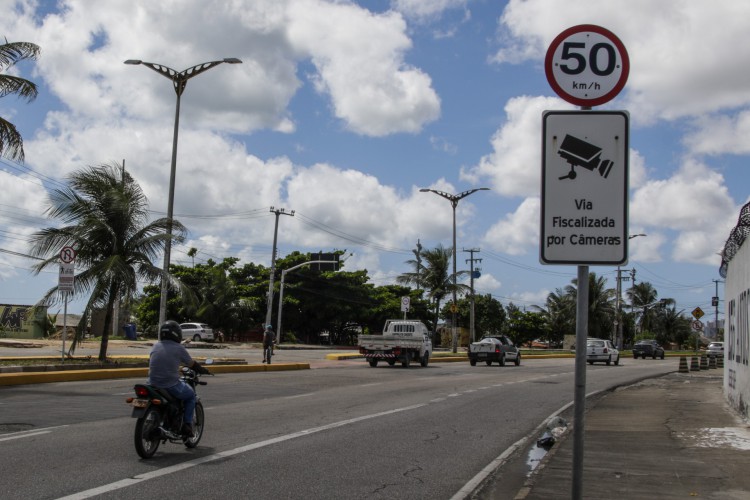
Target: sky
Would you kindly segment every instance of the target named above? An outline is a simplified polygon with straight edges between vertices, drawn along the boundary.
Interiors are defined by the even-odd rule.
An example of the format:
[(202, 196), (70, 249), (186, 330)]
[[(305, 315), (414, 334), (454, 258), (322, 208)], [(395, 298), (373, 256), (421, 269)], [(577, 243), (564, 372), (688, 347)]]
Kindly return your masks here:
[[(13, 66), (9, 71), (38, 84), (40, 96), (30, 104), (11, 96), (0, 99), (0, 115), (14, 123), (24, 137), (25, 164), (0, 159), (0, 304), (33, 304), (58, 281), (57, 270), (32, 275), (33, 260), (8, 252), (28, 253), (30, 234), (58, 223), (46, 217), (49, 190), (59, 188), (69, 174), (88, 166), (122, 163), (144, 190), (154, 219), (166, 215), (176, 99), (171, 82), (147, 67), (122, 64), (126, 59), (148, 60), (180, 71), (205, 62), (237, 57), (243, 64), (221, 64), (189, 80), (181, 100), (174, 214), (190, 230), (186, 241), (172, 248), (172, 263), (192, 265), (188, 250), (196, 247), (195, 264), (230, 257), (270, 266), (275, 219), (271, 206), (295, 215), (278, 217), (278, 253), (345, 250), (346, 270), (366, 269), (376, 285), (394, 284), (419, 242), (424, 248), (452, 245), (452, 204), (421, 187), (454, 193), (488, 187), (461, 200), (456, 209), (458, 270), (468, 269), (472, 254), (482, 275), (474, 282), (476, 292), (527, 308), (543, 304), (548, 294), (571, 283), (577, 272), (576, 265), (541, 265), (539, 248), (543, 111), (580, 109), (556, 96), (544, 73), (544, 54), (562, 31), (584, 23), (602, 26), (620, 38), (631, 60), (628, 80), (616, 99), (595, 108), (599, 111), (623, 110), (629, 113), (629, 234), (633, 236), (622, 275), (653, 284), (661, 298), (672, 298), (685, 314), (700, 306), (712, 320), (722, 248), (748, 196), (747, 161), (750, 154), (750, 45), (745, 43), (750, 3), (733, 0), (509, 0), (168, 0), (59, 0), (1, 0), (0, 33), (10, 41), (36, 42), (42, 57)], [(617, 266), (592, 264), (591, 270), (616, 285)], [(82, 311), (83, 297), (72, 297), (68, 312)]]

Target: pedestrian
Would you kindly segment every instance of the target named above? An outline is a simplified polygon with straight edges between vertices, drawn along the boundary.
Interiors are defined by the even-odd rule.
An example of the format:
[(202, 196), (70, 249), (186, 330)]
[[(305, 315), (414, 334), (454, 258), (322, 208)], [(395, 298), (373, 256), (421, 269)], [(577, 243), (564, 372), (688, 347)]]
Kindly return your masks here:
[(263, 363), (271, 363), (271, 358), (269, 357), (273, 355), (273, 346), (275, 339), (275, 335), (271, 325), (267, 324), (263, 334)]

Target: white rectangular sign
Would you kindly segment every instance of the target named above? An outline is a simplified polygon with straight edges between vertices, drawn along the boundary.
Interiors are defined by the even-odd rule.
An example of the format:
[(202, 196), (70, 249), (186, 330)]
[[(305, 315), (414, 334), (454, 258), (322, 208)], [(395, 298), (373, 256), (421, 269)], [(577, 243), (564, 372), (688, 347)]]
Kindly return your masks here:
[(74, 262), (67, 263), (61, 262), (59, 270), (58, 291), (65, 292), (74, 292), (75, 267)]
[(540, 248), (540, 260), (542, 264), (611, 265), (627, 264), (628, 224), (628, 178), (629, 116), (626, 111), (545, 111), (543, 117), (542, 181)]

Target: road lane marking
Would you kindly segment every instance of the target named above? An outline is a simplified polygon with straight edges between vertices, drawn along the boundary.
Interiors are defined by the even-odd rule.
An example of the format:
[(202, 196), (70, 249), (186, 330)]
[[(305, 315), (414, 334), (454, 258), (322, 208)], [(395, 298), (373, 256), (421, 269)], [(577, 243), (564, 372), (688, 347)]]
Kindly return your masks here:
[(53, 430), (63, 428), (68, 426), (63, 424), (62, 426), (58, 426), (22, 431), (11, 433), (1, 435), (0, 442), (29, 437), (51, 433)]
[(142, 482), (185, 470), (206, 463), (222, 459), (286, 441), (376, 418), (384, 417), (394, 414), (413, 410), (427, 406), (426, 404), (418, 404), (354, 418), (304, 430), (221, 452), (142, 474), (63, 497), (57, 500), (79, 500), (89, 498), (131, 486)]

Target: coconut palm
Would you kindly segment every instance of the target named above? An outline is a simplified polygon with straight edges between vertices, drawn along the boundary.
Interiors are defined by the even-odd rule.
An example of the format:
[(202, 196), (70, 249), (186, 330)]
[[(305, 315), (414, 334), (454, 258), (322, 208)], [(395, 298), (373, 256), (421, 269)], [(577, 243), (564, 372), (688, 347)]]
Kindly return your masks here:
[(549, 337), (550, 342), (561, 342), (566, 334), (575, 334), (576, 310), (576, 304), (574, 298), (570, 294), (566, 294), (562, 289), (558, 288), (548, 295), (546, 300), (544, 306), (533, 306), (542, 313), (548, 328)]
[[(47, 211), (49, 216), (62, 222), (63, 226), (43, 229), (32, 235), (31, 255), (45, 259), (33, 268), (36, 274), (49, 267), (60, 264), (59, 251), (68, 245), (76, 250), (76, 267), (79, 272), (75, 275), (74, 294), (90, 294), (70, 349), (72, 353), (82, 338), (85, 326), (94, 308), (104, 307), (106, 311), (99, 357), (101, 361), (105, 361), (114, 305), (119, 298), (130, 298), (136, 292), (139, 280), (152, 282), (164, 277), (181, 289), (181, 285), (152, 263), (163, 250), (168, 237), (166, 217), (148, 223), (147, 200), (140, 187), (129, 174), (116, 165), (104, 165), (96, 167), (87, 167), (68, 176), (69, 186), (54, 190), (50, 195), (50, 206)], [(49, 305), (60, 302), (65, 296), (54, 287), (47, 292), (39, 304)], [(185, 227), (173, 220), (173, 239), (180, 242), (184, 237)]]
[[(595, 273), (589, 273), (588, 306), (588, 336), (609, 339), (611, 338), (615, 309), (614, 304), (615, 290), (606, 288), (606, 278), (599, 276), (598, 278)], [(565, 287), (566, 292), (574, 303), (577, 301), (577, 279), (573, 279), (572, 284)]]
[[(18, 62), (26, 59), (35, 60), (40, 53), (40, 47), (32, 43), (24, 42), (9, 42), (0, 45), (0, 71), (4, 71)], [(0, 117), (0, 155), (20, 162), (24, 160), (23, 140), (21, 135), (12, 123)], [(0, 74), (0, 97), (15, 94), (29, 103), (37, 97), (38, 92), (36, 86), (33, 82), (17, 76), (6, 74)]]
[[(444, 248), (441, 244), (431, 250), (421, 250), (421, 273), (405, 273), (397, 277), (397, 282), (403, 284), (416, 284), (426, 290), (428, 295), (433, 302), (434, 312), (434, 330), (437, 330), (441, 301), (454, 290), (453, 275), (450, 270), (452, 250)], [(471, 288), (466, 285), (456, 282), (456, 292), (466, 292)], [(468, 272), (459, 270), (456, 274), (457, 279)], [(414, 265), (416, 261), (411, 260), (406, 263)]]

